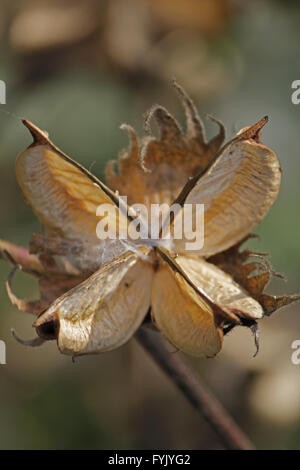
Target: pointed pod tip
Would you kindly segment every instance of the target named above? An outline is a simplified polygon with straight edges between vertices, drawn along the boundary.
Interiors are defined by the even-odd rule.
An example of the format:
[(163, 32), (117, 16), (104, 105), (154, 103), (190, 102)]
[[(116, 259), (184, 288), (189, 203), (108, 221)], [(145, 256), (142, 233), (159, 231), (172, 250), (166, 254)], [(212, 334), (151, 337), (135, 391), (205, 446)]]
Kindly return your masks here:
[(38, 130), (39, 130), (32, 122), (27, 119), (23, 118), (22, 121), (23, 125), (28, 128), (30, 132), (32, 132)]
[(259, 126), (259, 130), (261, 130), (264, 125), (269, 121), (269, 119), (268, 115), (265, 115), (262, 119), (258, 121), (257, 126)]
[(44, 143), (48, 142), (48, 133), (45, 131), (43, 131), (30, 121), (26, 119), (22, 119), (22, 122), (27, 128), (30, 132), (34, 140), (34, 143)]
[(253, 125), (245, 128), (243, 129), (237, 134), (237, 138), (240, 140), (246, 140), (251, 139), (257, 142), (258, 143), (260, 143), (260, 132), (261, 130), (269, 120), (269, 117), (266, 115)]

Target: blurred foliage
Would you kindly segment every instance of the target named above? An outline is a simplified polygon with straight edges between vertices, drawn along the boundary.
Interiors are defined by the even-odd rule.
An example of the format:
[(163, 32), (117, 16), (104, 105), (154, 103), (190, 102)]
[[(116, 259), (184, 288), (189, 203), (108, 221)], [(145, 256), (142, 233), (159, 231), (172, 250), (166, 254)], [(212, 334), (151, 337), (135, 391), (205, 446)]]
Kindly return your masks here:
[[(182, 111), (169, 80), (174, 76), (193, 97), (202, 115), (210, 112), (225, 123), (230, 138), (232, 131), (253, 123), (267, 113), (271, 119), (263, 134), (263, 141), (278, 153), (283, 169), (283, 179), (280, 197), (258, 230), (262, 240), (248, 243), (255, 250), (271, 252), (273, 267), (288, 276), (288, 285), (276, 279), (269, 288), (275, 293), (299, 291), (299, 239), (300, 165), (298, 140), (300, 107), (291, 104), (291, 82), (299, 77), (300, 6), (299, 2), (262, 0), (249, 1), (217, 0), (89, 0), (84, 2), (73, 0), (0, 0), (0, 25), (1, 79), (7, 83), (7, 105), (0, 106), (0, 237), (26, 245), (31, 233), (40, 226), (20, 195), (14, 176), (14, 158), (31, 140), (19, 119), (25, 117), (50, 132), (50, 136), (58, 146), (101, 177), (106, 162), (127, 145), (127, 138), (118, 128), (122, 122), (129, 122), (142, 134), (144, 112), (156, 101), (165, 106), (182, 120)], [(7, 342), (7, 366), (0, 366), (0, 448), (62, 448), (152, 448), (220, 448), (220, 443), (204, 422), (133, 341), (119, 350), (96, 357), (80, 358), (73, 365), (70, 359), (59, 355), (55, 344), (48, 344), (37, 350), (22, 347), (11, 338), (10, 329), (13, 325), (25, 337), (32, 337), (31, 318), (9, 305), (4, 286), (10, 267), (0, 262), (0, 338)], [(261, 322), (261, 351), (257, 358), (252, 358), (254, 348), (250, 334), (239, 328), (226, 338), (223, 352), (215, 360), (191, 361), (193, 366), (209, 383), (218, 396), (260, 448), (300, 448), (300, 377), (298, 367), (291, 364), (291, 343), (300, 336), (299, 305), (294, 305)], [(34, 297), (38, 293), (35, 284), (19, 273), (15, 290), (21, 295)], [(212, 132), (213, 126), (208, 123), (208, 135)]]

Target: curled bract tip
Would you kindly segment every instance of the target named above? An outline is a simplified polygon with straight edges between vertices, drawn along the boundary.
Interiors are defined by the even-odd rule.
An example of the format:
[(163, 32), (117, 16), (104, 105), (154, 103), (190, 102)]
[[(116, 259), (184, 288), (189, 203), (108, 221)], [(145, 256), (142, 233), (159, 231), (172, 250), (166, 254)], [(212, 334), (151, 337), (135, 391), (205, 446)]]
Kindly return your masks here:
[(24, 340), (19, 337), (14, 329), (12, 327), (11, 331), (12, 335), (16, 340), (18, 342), (23, 345), (33, 347), (38, 347), (42, 345), (42, 344), (46, 341), (39, 337), (38, 336), (30, 340)]
[(257, 323), (258, 322), (254, 322), (252, 326), (250, 328), (252, 333), (254, 337), (254, 339), (256, 350), (254, 354), (253, 353), (253, 357), (254, 359), (257, 355), (258, 354), (260, 345), (259, 344), (259, 338), (260, 334), (259, 327)]

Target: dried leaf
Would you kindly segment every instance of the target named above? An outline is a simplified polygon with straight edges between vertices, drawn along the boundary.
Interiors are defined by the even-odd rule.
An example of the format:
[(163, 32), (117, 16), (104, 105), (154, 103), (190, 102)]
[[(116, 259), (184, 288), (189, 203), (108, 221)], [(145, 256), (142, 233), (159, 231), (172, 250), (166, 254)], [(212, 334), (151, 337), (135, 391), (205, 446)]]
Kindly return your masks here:
[(134, 130), (129, 126), (121, 126), (128, 131), (130, 138), (130, 148), (128, 152), (123, 152), (119, 158), (119, 174), (114, 173), (114, 162), (109, 163), (106, 170), (106, 181), (111, 188), (128, 197), (129, 204), (138, 203), (144, 203), (149, 207), (151, 203), (165, 203), (172, 204), (175, 199), (188, 179), (203, 171), (215, 157), (218, 150), (224, 139), (224, 126), (218, 121), (214, 120), (219, 125), (219, 135), (207, 143), (204, 134), (203, 125), (193, 103), (183, 90), (176, 83), (175, 87), (178, 91), (185, 109), (187, 125), (187, 129), (184, 133), (174, 118), (162, 106), (155, 106), (149, 112), (146, 119), (146, 127), (150, 127), (150, 120), (155, 120), (160, 132), (160, 138), (146, 137), (140, 145)]
[[(270, 314), (282, 307), (300, 299), (300, 294), (287, 295), (283, 296), (273, 296), (269, 294), (265, 294), (264, 290), (273, 275), (283, 277), (273, 271), (268, 261), (267, 263), (265, 256), (259, 255), (260, 262), (246, 262), (253, 256), (257, 257), (257, 253), (247, 249), (240, 251), (240, 248), (243, 243), (254, 236), (250, 234), (248, 237), (224, 252), (211, 257), (209, 261), (218, 266), (226, 272), (232, 275), (233, 279), (237, 282), (255, 299), (261, 304), (265, 314)], [(257, 275), (252, 273), (258, 271)]]

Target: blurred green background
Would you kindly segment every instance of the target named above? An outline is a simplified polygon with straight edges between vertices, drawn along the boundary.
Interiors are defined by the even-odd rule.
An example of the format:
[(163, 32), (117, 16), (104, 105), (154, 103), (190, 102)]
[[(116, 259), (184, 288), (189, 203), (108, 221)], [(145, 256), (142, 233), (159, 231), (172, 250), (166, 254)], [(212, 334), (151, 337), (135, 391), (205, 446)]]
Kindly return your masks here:
[[(263, 129), (263, 142), (277, 151), (283, 170), (283, 180), (279, 198), (257, 231), (262, 240), (249, 243), (250, 248), (271, 253), (272, 267), (288, 276), (288, 282), (273, 280), (268, 290), (274, 293), (300, 292), (300, 218), (300, 161), (299, 138), (300, 107), (291, 103), (291, 82), (299, 78), (300, 6), (298, 1), (260, 0), (237, 1), (227, 0), (59, 0), (0, 1), (1, 79), (7, 83), (7, 105), (0, 105), (0, 237), (27, 246), (31, 233), (39, 230), (39, 224), (21, 196), (14, 177), (15, 156), (32, 141), (20, 120), (24, 116), (43, 129), (47, 129), (56, 145), (102, 178), (106, 162), (127, 146), (127, 137), (118, 127), (124, 122), (131, 124), (142, 134), (144, 112), (155, 102), (166, 106), (183, 124), (183, 112), (170, 82), (174, 76), (193, 98), (202, 116), (208, 113), (223, 121), (227, 129), (227, 139), (237, 130), (268, 114), (271, 122)], [(70, 358), (60, 355), (53, 341), (38, 349), (25, 348), (13, 340), (10, 330), (13, 326), (24, 339), (33, 337), (32, 317), (11, 306), (3, 286), (11, 267), (0, 261), (0, 338), (7, 343), (7, 365), (0, 365), (0, 449), (184, 449), (206, 449), (222, 447), (215, 435), (133, 339), (121, 349), (94, 357), (82, 357), (72, 364)], [(261, 322), (261, 351), (253, 360), (254, 345), (250, 333), (239, 328), (226, 337), (223, 352), (214, 360), (190, 360), (195, 370), (203, 377), (259, 448), (300, 449), (300, 367), (291, 364), (291, 342), (300, 338), (300, 303), (288, 307)], [(33, 299), (38, 295), (36, 283), (19, 273), (14, 286), (18, 295)], [(216, 129), (208, 121), (207, 134), (212, 136)]]

